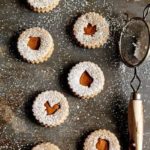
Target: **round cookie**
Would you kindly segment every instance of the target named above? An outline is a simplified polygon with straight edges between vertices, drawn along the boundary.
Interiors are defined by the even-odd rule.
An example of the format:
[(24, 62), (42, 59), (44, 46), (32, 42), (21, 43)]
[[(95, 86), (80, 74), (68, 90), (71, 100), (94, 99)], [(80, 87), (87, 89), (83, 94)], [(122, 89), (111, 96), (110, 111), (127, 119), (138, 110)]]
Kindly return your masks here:
[(104, 75), (102, 71), (99, 66), (91, 62), (87, 61), (83, 62), (81, 62), (73, 67), (70, 72), (68, 76), (68, 83), (74, 94), (80, 97), (80, 98), (87, 99), (91, 98), (95, 96), (103, 90), (105, 80)]
[(69, 114), (69, 106), (67, 100), (64, 96), (64, 95), (56, 91), (47, 91), (38, 95), (33, 104), (32, 110), (35, 117), (40, 123), (47, 127), (54, 127), (63, 123), (67, 118)]
[(79, 43), (85, 47), (86, 48), (98, 48), (103, 46), (107, 41), (109, 37), (109, 25), (107, 21), (104, 17), (97, 13), (93, 12), (88, 12), (90, 13), (87, 13), (78, 18), (78, 19), (75, 24), (73, 30), (75, 37)]
[(28, 3), (33, 11), (40, 13), (43, 13), (48, 12), (52, 10), (59, 4), (60, 0), (35, 0), (37, 1), (33, 0), (28, 0)]
[(60, 150), (56, 145), (52, 144), (49, 142), (45, 143), (43, 143), (36, 146), (31, 149), (33, 150)]
[(38, 27), (34, 27), (26, 30), (19, 36), (17, 45), (18, 49), (19, 52), (22, 57), (29, 62), (35, 64), (41, 63), (45, 61), (52, 55), (54, 48), (54, 44), (53, 39), (49, 32), (44, 29)]
[(85, 141), (84, 146), (84, 150), (120, 150), (120, 146), (119, 142), (117, 138), (114, 134), (109, 131), (105, 130), (98, 130), (96, 131), (95, 131), (89, 135)]

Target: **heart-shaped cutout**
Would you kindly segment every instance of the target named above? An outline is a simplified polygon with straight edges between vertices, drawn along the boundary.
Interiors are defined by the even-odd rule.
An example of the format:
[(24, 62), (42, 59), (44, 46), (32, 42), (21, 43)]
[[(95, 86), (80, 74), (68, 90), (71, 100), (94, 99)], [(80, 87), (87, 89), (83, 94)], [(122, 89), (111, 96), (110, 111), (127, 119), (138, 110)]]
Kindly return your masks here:
[(81, 85), (90, 87), (93, 81), (93, 78), (91, 77), (87, 71), (84, 71), (80, 78), (80, 83)]
[(109, 142), (106, 140), (102, 139), (98, 139), (98, 141), (96, 145), (97, 150), (109, 150)]
[(46, 107), (47, 115), (52, 115), (57, 112), (60, 108), (60, 104), (55, 104), (55, 105), (51, 107), (48, 101), (43, 105)]

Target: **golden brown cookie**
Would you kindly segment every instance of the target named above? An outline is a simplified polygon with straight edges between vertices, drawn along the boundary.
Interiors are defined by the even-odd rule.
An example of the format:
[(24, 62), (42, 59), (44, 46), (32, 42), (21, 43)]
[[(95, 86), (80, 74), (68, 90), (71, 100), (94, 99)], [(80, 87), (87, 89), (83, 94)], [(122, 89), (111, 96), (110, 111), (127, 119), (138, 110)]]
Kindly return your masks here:
[(31, 28), (24, 31), (19, 37), (17, 45), (18, 49), (19, 52), (22, 57), (29, 62), (35, 64), (41, 63), (45, 61), (52, 55), (54, 48), (54, 44), (53, 39), (49, 32), (42, 28), (36, 27), (32, 28)]
[(47, 127), (53, 127), (62, 124), (67, 118), (69, 114), (69, 106), (67, 100), (64, 96), (64, 95), (56, 91), (47, 91), (38, 95), (33, 104), (32, 111), (33, 109), (33, 114), (38, 121), (42, 124)]
[(78, 18), (78, 19), (75, 24), (74, 27), (73, 31), (76, 39), (77, 39), (78, 42), (86, 48), (98, 48), (103, 46), (107, 41), (109, 37), (109, 24), (105, 18), (99, 14), (94, 12), (90, 12), (88, 13), (87, 13)]
[(119, 142), (117, 138), (114, 134), (109, 131), (105, 130), (98, 130), (96, 131), (95, 131), (89, 135), (85, 141), (84, 146), (84, 150), (120, 150), (120, 146)]
[(45, 143), (43, 143), (36, 146), (31, 149), (33, 150), (60, 150), (56, 145), (52, 144), (49, 142)]
[(91, 62), (87, 61), (83, 62), (81, 62), (73, 67), (70, 72), (68, 76), (68, 82), (71, 89), (75, 95), (79, 96), (80, 98), (87, 99), (91, 98), (95, 96), (103, 90), (105, 80), (104, 75), (102, 71), (99, 66)]
[(33, 11), (40, 13), (43, 13), (48, 12), (52, 10), (58, 5), (60, 0), (35, 0), (37, 1), (33, 0), (28, 0), (28, 3)]

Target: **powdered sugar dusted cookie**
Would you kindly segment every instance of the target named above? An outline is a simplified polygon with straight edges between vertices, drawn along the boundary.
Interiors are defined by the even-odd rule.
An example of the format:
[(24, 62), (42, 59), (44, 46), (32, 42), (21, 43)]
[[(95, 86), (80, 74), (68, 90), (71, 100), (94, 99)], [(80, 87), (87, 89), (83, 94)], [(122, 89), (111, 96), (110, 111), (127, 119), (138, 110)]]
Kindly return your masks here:
[(99, 14), (94, 12), (89, 12), (91, 13), (87, 13), (78, 18), (78, 19), (75, 24), (74, 27), (73, 31), (76, 38), (79, 43), (85, 47), (90, 48), (98, 48), (104, 45), (107, 41), (109, 37), (109, 25), (105, 18)]
[(83, 62), (81, 62), (72, 68), (68, 76), (68, 82), (70, 87), (75, 94), (84, 99), (88, 99), (93, 97), (100, 93), (103, 88), (105, 79), (104, 80), (104, 75), (102, 71), (99, 67), (99, 66), (91, 62), (87, 61)]
[(114, 134), (109, 131), (105, 130), (98, 130), (92, 133), (92, 134), (88, 136), (84, 144), (84, 150), (120, 150), (120, 145), (118, 141), (118, 140)]
[(34, 102), (33, 105), (33, 114), (38, 121), (42, 124), (46, 126), (51, 127), (59, 125), (63, 123), (67, 118), (69, 114), (69, 106), (67, 100), (64, 96), (64, 95), (56, 91), (47, 91), (38, 95), (38, 96)]
[(23, 58), (29, 62), (34, 64), (35, 63), (37, 64), (41, 62), (47, 61), (48, 58), (52, 55), (54, 48), (54, 43), (52, 37), (49, 32), (44, 29), (37, 27), (32, 28), (28, 29), (21, 34), (18, 40), (18, 44), (16, 45), (18, 46), (18, 50), (20, 54)]
[(33, 150), (60, 150), (56, 145), (52, 144), (49, 142), (45, 143), (43, 143), (36, 146), (31, 149)]
[(32, 10), (34, 10), (36, 12), (43, 13), (48, 12), (52, 10), (58, 5), (60, 0), (28, 0), (28, 2)]

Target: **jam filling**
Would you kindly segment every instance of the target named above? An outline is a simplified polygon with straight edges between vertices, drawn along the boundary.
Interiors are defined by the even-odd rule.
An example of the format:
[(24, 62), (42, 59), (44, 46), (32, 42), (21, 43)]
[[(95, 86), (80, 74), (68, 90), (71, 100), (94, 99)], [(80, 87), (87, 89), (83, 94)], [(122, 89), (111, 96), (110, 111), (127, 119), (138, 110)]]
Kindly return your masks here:
[(86, 70), (81, 76), (80, 79), (80, 83), (81, 85), (90, 87), (93, 81), (93, 79)]
[(46, 107), (47, 115), (52, 115), (57, 112), (60, 108), (60, 104), (55, 104), (55, 105), (51, 107), (48, 101), (43, 105)]
[(97, 30), (96, 29), (96, 25), (92, 26), (93, 25), (89, 23), (87, 26), (87, 27), (84, 28), (84, 32), (86, 36), (87, 35), (93, 36), (96, 32)]
[(41, 44), (41, 38), (39, 37), (29, 37), (28, 46), (33, 50), (38, 50)]
[(98, 139), (98, 141), (96, 145), (97, 150), (109, 150), (109, 142), (106, 140), (102, 139)]

